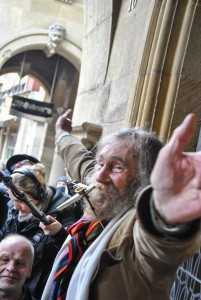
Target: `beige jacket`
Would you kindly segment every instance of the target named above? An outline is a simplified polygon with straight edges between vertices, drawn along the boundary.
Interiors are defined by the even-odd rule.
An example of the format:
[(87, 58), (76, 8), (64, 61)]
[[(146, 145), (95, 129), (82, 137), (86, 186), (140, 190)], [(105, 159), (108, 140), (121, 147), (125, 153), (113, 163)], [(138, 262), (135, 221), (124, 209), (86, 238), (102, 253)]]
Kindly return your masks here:
[(157, 238), (145, 229), (141, 221), (137, 217), (134, 208), (130, 213), (130, 215), (122, 224), (115, 233), (106, 248), (101, 255), (99, 265), (93, 282), (90, 291), (90, 300), (105, 300), (114, 299), (129, 300), (134, 299), (139, 300), (143, 299), (150, 300), (164, 300), (169, 299), (169, 295), (175, 276), (177, 267), (198, 249), (199, 245), (199, 237), (194, 235), (191, 239), (187, 240), (168, 241)]
[[(113, 299), (118, 300), (142, 300), (162, 300), (169, 299), (169, 293), (175, 277), (177, 267), (198, 249), (200, 241), (198, 231), (198, 221), (194, 225), (194, 231), (188, 235), (188, 238), (179, 239), (164, 237), (156, 233), (152, 226), (149, 209), (149, 205), (150, 193), (144, 192), (140, 197), (139, 202), (144, 204), (138, 206), (138, 214), (134, 208), (130, 212), (129, 216), (119, 227), (113, 235), (105, 249), (101, 252), (96, 272), (90, 286), (89, 300), (109, 300)], [(75, 137), (69, 136), (61, 140), (59, 146), (59, 150), (64, 160), (68, 170), (72, 178), (84, 182), (87, 175), (94, 167), (93, 157), (86, 150)]]

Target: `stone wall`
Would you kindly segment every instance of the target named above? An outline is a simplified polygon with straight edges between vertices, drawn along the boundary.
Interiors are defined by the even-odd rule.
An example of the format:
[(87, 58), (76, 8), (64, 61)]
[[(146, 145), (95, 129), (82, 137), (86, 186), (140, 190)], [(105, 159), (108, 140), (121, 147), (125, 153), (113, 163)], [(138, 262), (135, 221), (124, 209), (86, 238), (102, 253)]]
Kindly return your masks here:
[[(200, 16), (200, 1), (163, 0), (159, 1), (131, 1), (125, 0), (119, 1), (104, 0), (100, 1), (85, 1), (84, 11), (85, 23), (83, 46), (83, 51), (80, 81), (73, 120), (76, 124), (85, 121), (96, 122), (103, 125), (103, 134), (124, 126), (136, 125), (148, 127), (157, 132), (163, 141), (167, 141), (173, 130), (189, 112), (195, 112), (198, 116), (198, 126), (200, 126), (200, 120), (201, 114), (199, 109), (200, 81), (199, 63), (200, 59), (200, 28), (199, 24)], [(199, 128), (189, 148), (196, 149)], [(136, 4), (131, 10), (128, 9), (131, 2)]]
[[(103, 123), (105, 132), (113, 130), (124, 125), (125, 121), (128, 103), (130, 97), (134, 97), (136, 87), (139, 77), (141, 62), (144, 56), (144, 49), (152, 20), (153, 11), (160, 7), (160, 3), (153, 1), (146, 0), (138, 2), (135, 8), (129, 11), (129, 1), (112, 1), (105, 0), (101, 1), (85, 1), (85, 28), (83, 44), (83, 51), (80, 82), (76, 104), (76, 109), (74, 117), (75, 122), (89, 121)], [(82, 111), (86, 111), (85, 115), (79, 113)]]

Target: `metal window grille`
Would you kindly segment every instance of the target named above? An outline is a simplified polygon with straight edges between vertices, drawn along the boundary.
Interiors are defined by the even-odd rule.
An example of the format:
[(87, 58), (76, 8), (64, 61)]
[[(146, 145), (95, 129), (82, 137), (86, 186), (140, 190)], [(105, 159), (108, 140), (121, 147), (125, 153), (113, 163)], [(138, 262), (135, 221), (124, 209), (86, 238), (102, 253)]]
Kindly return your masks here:
[(177, 273), (176, 279), (171, 290), (170, 296), (170, 300), (196, 300), (201, 299), (201, 250), (199, 250), (195, 255), (191, 257), (178, 268)]

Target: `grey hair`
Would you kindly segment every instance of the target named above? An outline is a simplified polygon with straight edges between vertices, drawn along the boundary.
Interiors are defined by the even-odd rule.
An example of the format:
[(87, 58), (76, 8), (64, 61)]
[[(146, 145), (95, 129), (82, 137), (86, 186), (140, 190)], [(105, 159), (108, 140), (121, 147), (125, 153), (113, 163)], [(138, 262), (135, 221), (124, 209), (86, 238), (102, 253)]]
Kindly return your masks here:
[(125, 147), (131, 147), (133, 150), (133, 157), (135, 157), (137, 164), (136, 176), (135, 181), (137, 180), (137, 186), (141, 188), (147, 186), (150, 182), (150, 176), (160, 149), (163, 147), (163, 143), (160, 141), (155, 132), (152, 132), (145, 129), (142, 129), (135, 127), (131, 128), (124, 128), (117, 131), (107, 136), (100, 139), (97, 145), (97, 151), (96, 155), (98, 156), (100, 152), (105, 146), (113, 144), (115, 142), (120, 141), (125, 143)]

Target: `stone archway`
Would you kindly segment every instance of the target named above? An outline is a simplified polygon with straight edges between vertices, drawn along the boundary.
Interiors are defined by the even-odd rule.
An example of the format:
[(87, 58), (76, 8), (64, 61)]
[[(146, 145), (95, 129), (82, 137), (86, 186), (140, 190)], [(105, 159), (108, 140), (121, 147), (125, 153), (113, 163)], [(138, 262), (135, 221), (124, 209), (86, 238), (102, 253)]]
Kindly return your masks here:
[[(20, 36), (17, 36), (13, 39), (6, 42), (0, 50), (1, 63), (0, 68), (1, 66), (0, 74), (13, 71), (20, 73), (21, 62), (24, 53), (28, 53), (27, 64), (30, 64), (35, 67), (27, 69), (27, 74), (30, 74), (36, 78), (44, 84), (48, 92), (51, 97), (50, 101), (54, 103), (55, 108), (62, 107), (65, 109), (74, 107), (78, 85), (79, 79), (79, 74), (81, 62), (81, 49), (67, 40), (63, 40), (57, 49), (57, 52), (51, 57), (47, 57), (45, 51), (47, 46), (48, 36), (48, 31), (38, 31), (36, 32), (30, 32)], [(52, 124), (49, 124), (47, 130), (43, 149), (41, 149), (41, 161), (45, 164), (47, 171), (47, 180), (51, 171), (54, 154), (54, 125), (55, 121), (58, 116), (56, 112), (54, 111)], [(54, 71), (59, 59), (61, 67), (57, 71), (57, 79), (55, 82), (54, 91), (52, 91), (52, 83), (54, 79)]]
[[(25, 34), (18, 36), (16, 36), (2, 45), (0, 51), (0, 70), (5, 63), (5, 62), (15, 55), (25, 51), (32, 50), (42, 50), (45, 52), (47, 46), (48, 38), (48, 30), (41, 30), (39, 31), (31, 31)], [(60, 55), (73, 64), (75, 68), (79, 71), (80, 70), (82, 49), (66, 39), (64, 39), (57, 50), (56, 54)]]

